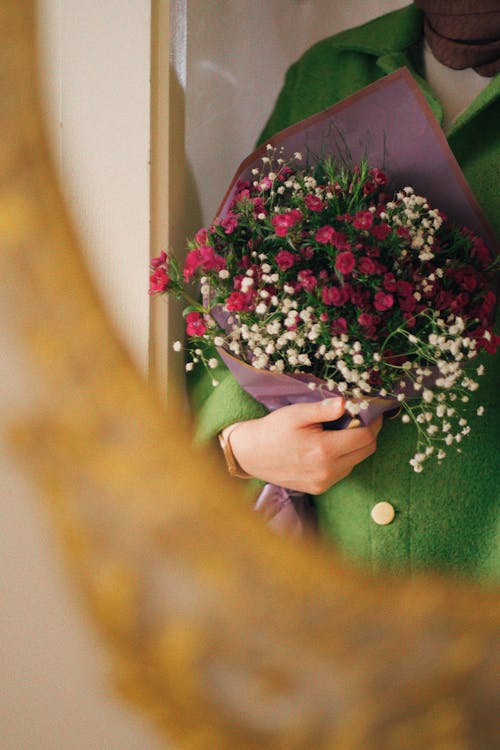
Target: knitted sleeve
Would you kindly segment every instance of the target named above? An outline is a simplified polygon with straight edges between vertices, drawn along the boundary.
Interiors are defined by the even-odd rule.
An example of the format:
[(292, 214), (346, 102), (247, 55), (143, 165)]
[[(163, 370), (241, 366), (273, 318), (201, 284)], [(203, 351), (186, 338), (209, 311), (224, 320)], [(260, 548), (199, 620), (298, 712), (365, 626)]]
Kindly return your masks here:
[[(213, 370), (207, 371), (200, 362), (188, 376), (188, 391), (192, 409), (196, 417), (195, 432), (194, 443), (204, 443), (214, 437), (225, 427), (235, 422), (244, 421), (261, 417), (268, 413), (266, 409), (242, 389), (237, 381), (225, 365), (220, 362), (219, 366)], [(212, 351), (204, 353), (207, 359), (217, 355)]]

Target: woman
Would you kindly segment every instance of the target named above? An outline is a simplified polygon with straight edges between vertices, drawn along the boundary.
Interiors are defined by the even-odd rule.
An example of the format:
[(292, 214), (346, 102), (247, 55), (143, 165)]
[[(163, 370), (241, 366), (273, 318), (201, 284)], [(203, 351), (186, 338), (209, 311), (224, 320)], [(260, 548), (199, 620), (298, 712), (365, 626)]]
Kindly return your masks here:
[[(314, 495), (320, 531), (334, 542), (340, 552), (375, 569), (412, 571), (424, 568), (441, 569), (489, 581), (499, 579), (499, 435), (500, 409), (497, 397), (499, 356), (485, 358), (486, 374), (468, 406), (466, 415), (473, 432), (459, 453), (449, 455), (441, 466), (428, 462), (423, 473), (416, 475), (407, 462), (414, 435), (397, 420), (377, 421), (369, 427), (339, 432), (323, 432), (322, 422), (340, 417), (345, 407), (341, 398), (321, 403), (286, 407), (270, 414), (245, 393), (226, 370), (219, 376), (220, 384), (214, 390), (199, 372), (192, 381), (193, 402), (198, 413), (198, 437), (204, 441), (222, 432), (225, 449), (232, 452), (236, 472)], [(400, 67), (407, 65), (444, 128), (450, 145), (487, 217), (498, 232), (500, 221), (496, 207), (499, 181), (497, 124), (499, 120), (498, 42), (489, 42), (495, 25), (498, 40), (500, 15), (490, 0), (464, 0), (460, 3), (423, 1), (317, 43), (289, 70), (279, 99), (259, 142), (287, 126), (325, 108)], [(485, 415), (480, 418), (475, 414), (480, 404), (485, 406)], [(449, 6), (455, 7), (465, 15), (451, 15)]]

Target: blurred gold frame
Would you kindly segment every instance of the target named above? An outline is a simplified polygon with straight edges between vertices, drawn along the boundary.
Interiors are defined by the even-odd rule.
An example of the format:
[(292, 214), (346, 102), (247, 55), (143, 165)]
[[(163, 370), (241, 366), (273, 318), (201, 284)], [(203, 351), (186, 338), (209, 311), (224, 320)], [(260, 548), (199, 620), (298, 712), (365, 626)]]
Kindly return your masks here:
[(35, 391), (23, 411), (9, 416), (9, 450), (15, 450), (29, 475), (36, 478), (63, 543), (72, 575), (82, 589), (84, 602), (110, 645), (121, 691), (148, 714), (179, 747), (203, 750), (371, 750), (467, 750), (494, 750), (499, 706), (494, 664), (499, 608), (498, 592), (429, 576), (410, 580), (373, 576), (349, 566), (314, 540), (298, 542), (276, 537), (250, 511), (237, 481), (227, 478), (217, 454), (192, 450), (187, 420), (172, 397), (166, 409), (137, 374), (108, 322), (83, 264), (79, 241), (68, 219), (44, 137), (37, 94), (33, 3), (2, 0), (0, 4), (0, 235), (3, 305), (12, 312), (3, 321), (14, 335)]

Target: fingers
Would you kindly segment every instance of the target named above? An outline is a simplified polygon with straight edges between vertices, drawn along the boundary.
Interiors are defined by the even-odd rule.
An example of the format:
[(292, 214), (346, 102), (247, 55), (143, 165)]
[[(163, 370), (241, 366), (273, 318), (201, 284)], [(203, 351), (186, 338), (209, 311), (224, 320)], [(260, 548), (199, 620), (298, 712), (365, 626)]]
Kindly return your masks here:
[(287, 417), (292, 421), (295, 427), (304, 427), (313, 424), (319, 424), (328, 421), (332, 421), (341, 417), (345, 410), (345, 400), (341, 397), (333, 397), (321, 401), (295, 404), (290, 406), (284, 407), (287, 413)]
[(325, 430), (321, 436), (324, 450), (330, 452), (332, 457), (339, 457), (364, 448), (375, 442), (382, 425), (382, 417), (380, 417), (367, 427), (361, 427), (350, 430), (329, 431)]

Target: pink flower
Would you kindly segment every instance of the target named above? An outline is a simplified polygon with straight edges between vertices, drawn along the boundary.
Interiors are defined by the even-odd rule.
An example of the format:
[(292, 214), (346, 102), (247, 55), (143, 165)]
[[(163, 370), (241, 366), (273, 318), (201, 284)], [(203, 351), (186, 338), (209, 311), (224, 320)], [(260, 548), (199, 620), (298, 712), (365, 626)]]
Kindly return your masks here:
[(484, 347), (487, 353), (492, 354), (496, 354), (496, 350), (500, 345), (500, 337), (496, 334), (492, 333), (490, 339), (486, 341)]
[(407, 281), (401, 279), (396, 282), (396, 288), (398, 295), (404, 297), (408, 297), (413, 296), (413, 288), (411, 284)]
[(358, 229), (365, 230), (369, 229), (373, 223), (373, 216), (371, 212), (366, 210), (361, 210), (356, 212), (353, 223), (354, 227)]
[(384, 279), (383, 283), (384, 289), (388, 292), (392, 292), (396, 291), (397, 283), (393, 273), (389, 272), (384, 274)]
[(206, 333), (207, 329), (206, 323), (200, 313), (196, 312), (189, 312), (186, 316), (186, 332), (188, 336), (202, 336)]
[(288, 232), (296, 223), (302, 219), (302, 213), (297, 209), (293, 209), (282, 214), (274, 215), (271, 220), (275, 231), (275, 234), (280, 237), (286, 236)]
[(389, 309), (393, 306), (394, 302), (394, 298), (392, 294), (387, 294), (381, 291), (375, 293), (374, 298), (374, 306), (377, 311), (385, 311)]
[(344, 287), (324, 287), (322, 291), (322, 299), (324, 304), (338, 306), (342, 306), (348, 301), (350, 296), (348, 288)]
[(185, 281), (189, 281), (194, 274), (199, 270), (204, 272), (212, 270), (221, 271), (225, 266), (225, 262), (223, 258), (215, 253), (214, 248), (209, 245), (203, 245), (188, 253), (184, 264), (183, 274)]
[(200, 253), (198, 248), (189, 252), (188, 253), (185, 260), (183, 271), (184, 280), (188, 282), (197, 270), (201, 263), (201, 258)]
[(466, 309), (469, 302), (469, 296), (466, 292), (462, 292), (454, 295), (449, 307), (452, 312), (456, 314), (463, 314), (463, 311)]
[(453, 273), (453, 277), (457, 283), (467, 291), (470, 292), (475, 290), (477, 286), (478, 282), (476, 275), (475, 269), (470, 266), (465, 266), (458, 269)]
[(347, 322), (345, 318), (341, 317), (333, 321), (332, 321), (330, 329), (332, 334), (337, 335), (343, 334), (347, 332)]
[(246, 201), (250, 200), (250, 191), (246, 188), (244, 189), (243, 189), (237, 194), (235, 199), (235, 203), (238, 203), (242, 201)]
[(298, 274), (298, 280), (300, 284), (306, 291), (310, 292), (315, 288), (317, 284), (317, 280), (310, 269), (301, 270)]
[(302, 212), (298, 209), (291, 209), (289, 213), (290, 217), (294, 224), (302, 220), (303, 216)]
[(413, 312), (417, 306), (417, 302), (413, 295), (408, 296), (404, 297), (403, 296), (399, 297), (399, 305), (402, 310), (409, 313)]
[(479, 263), (482, 268), (486, 268), (490, 264), (491, 260), (490, 256), (490, 252), (488, 248), (484, 242), (479, 238), (475, 237), (473, 240), (473, 246), (471, 254)]
[(292, 267), (295, 263), (297, 259), (296, 255), (286, 250), (282, 249), (276, 254), (275, 259), (279, 269), (282, 270), (286, 270)]
[(246, 294), (242, 292), (237, 291), (231, 293), (227, 299), (225, 304), (225, 308), (229, 311), (238, 311), (236, 312), (246, 311), (250, 310), (252, 306), (251, 301), (251, 294)]
[(411, 235), (409, 231), (406, 227), (400, 227), (402, 226), (398, 227), (397, 226), (396, 232), (397, 236), (403, 239), (410, 241), (411, 239)]
[(163, 292), (167, 290), (170, 280), (170, 278), (167, 273), (165, 267), (159, 267), (150, 275), (150, 279), (149, 294), (151, 295)]
[(481, 313), (487, 315), (492, 313), (495, 307), (496, 303), (496, 297), (495, 293), (490, 290), (485, 294), (481, 307)]
[(321, 212), (324, 207), (324, 203), (319, 197), (314, 195), (309, 194), (305, 196), (304, 203), (308, 209), (314, 212)]
[(152, 259), (151, 258), (150, 264), (152, 269), (156, 269), (161, 265), (165, 264), (167, 259), (167, 255), (165, 251), (162, 251), (160, 255)]
[(376, 269), (376, 265), (374, 261), (368, 257), (364, 256), (359, 259), (358, 266), (358, 271), (364, 274), (371, 275), (375, 273)]
[(317, 230), (315, 234), (315, 240), (322, 244), (330, 244), (333, 236), (335, 235), (335, 230), (329, 225), (324, 225)]
[(270, 190), (270, 187), (271, 189), (273, 183), (271, 179), (267, 176), (263, 178), (263, 179), (258, 186), (258, 190), (265, 191)]
[(340, 250), (347, 250), (350, 248), (350, 244), (347, 239), (346, 235), (342, 232), (334, 232), (331, 242), (333, 246)]
[(253, 211), (255, 216), (262, 214), (267, 215), (268, 213), (265, 207), (265, 203), (262, 197), (257, 197), (252, 200), (253, 204)]
[(476, 340), (478, 349), (484, 348), (488, 354), (495, 354), (497, 349), (500, 344), (500, 337), (489, 330), (489, 338), (485, 337), (486, 329), (480, 326), (472, 331), (469, 336)]
[(208, 232), (207, 228), (202, 228), (198, 230), (198, 231), (195, 235), (195, 241), (197, 245), (201, 245), (206, 244), (208, 237)]
[(371, 179), (379, 186), (385, 186), (388, 182), (388, 178), (384, 172), (377, 168), (372, 168), (370, 171)]
[(390, 232), (391, 228), (387, 223), (383, 223), (379, 225), (372, 226), (371, 230), (371, 234), (376, 240), (380, 241), (384, 241)]
[(362, 286), (357, 286), (352, 289), (350, 297), (352, 304), (361, 308), (369, 307), (370, 297), (370, 293), (368, 289), (364, 289)]
[(220, 225), (224, 230), (226, 234), (232, 234), (237, 226), (238, 224), (237, 217), (230, 211), (225, 218), (220, 221)]
[(379, 321), (379, 317), (366, 312), (362, 312), (358, 317), (358, 321), (362, 327), (369, 328), (375, 325)]
[(352, 252), (346, 251), (338, 254), (338, 255), (335, 261), (335, 267), (338, 271), (344, 275), (350, 274), (355, 266), (355, 258)]

